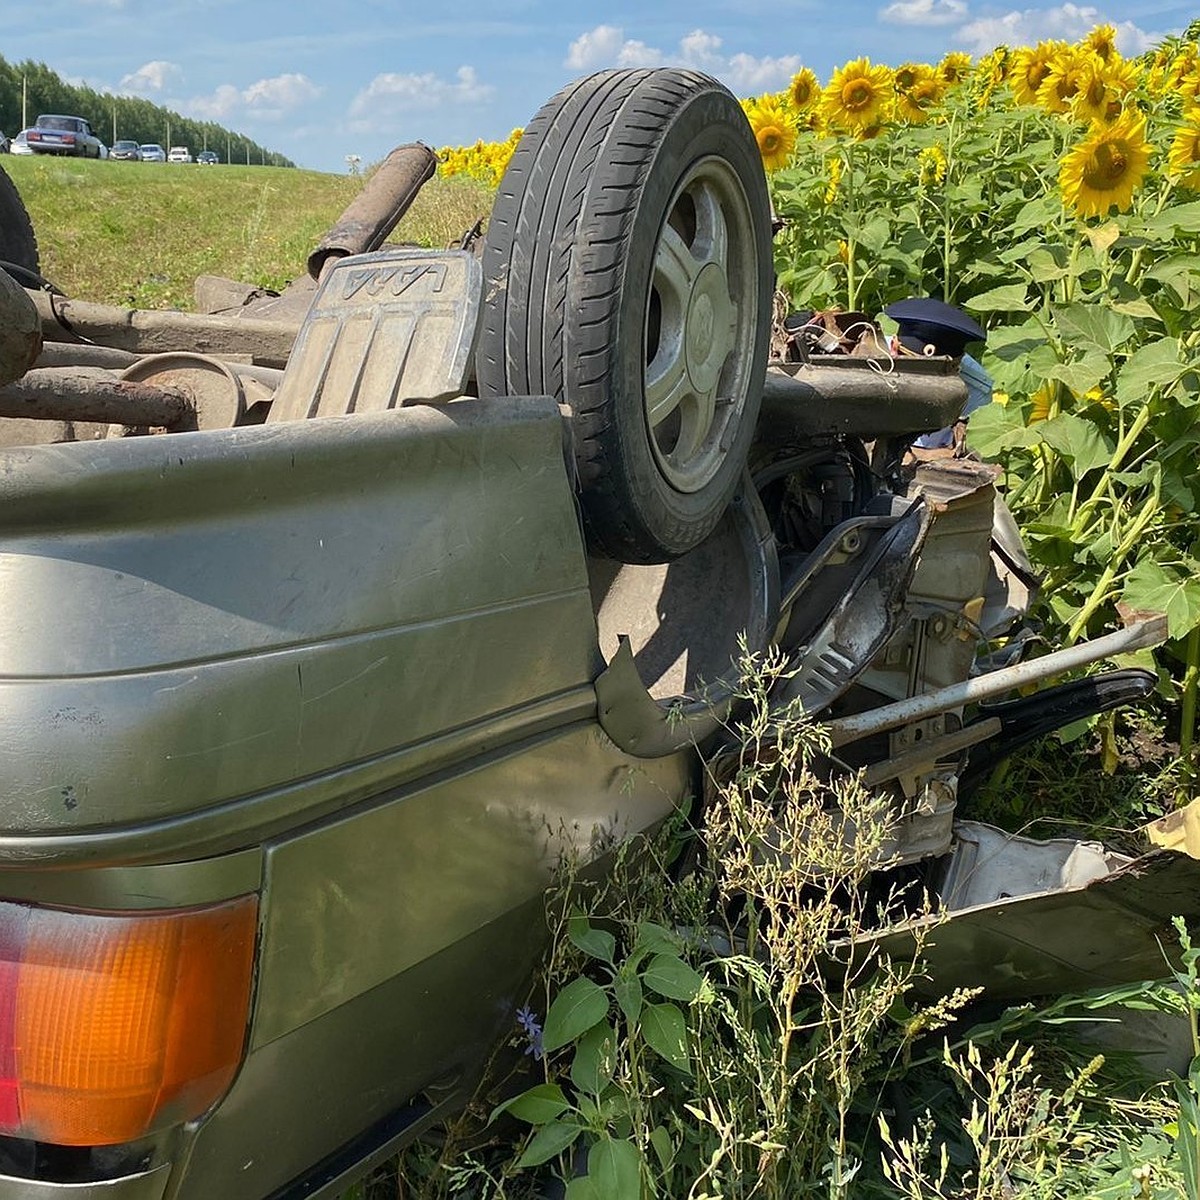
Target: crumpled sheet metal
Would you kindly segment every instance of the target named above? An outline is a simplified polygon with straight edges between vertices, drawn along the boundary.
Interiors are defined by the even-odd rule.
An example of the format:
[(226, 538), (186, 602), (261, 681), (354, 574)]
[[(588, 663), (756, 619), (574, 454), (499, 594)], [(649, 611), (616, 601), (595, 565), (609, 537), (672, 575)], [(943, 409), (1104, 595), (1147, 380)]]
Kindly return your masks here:
[(983, 988), (991, 998), (1010, 1000), (1076, 991), (1164, 977), (1169, 971), (1168, 960), (1177, 956), (1177, 937), (1171, 921), (1179, 915), (1190, 925), (1200, 924), (1200, 861), (1171, 850), (1154, 850), (1080, 886), (1003, 899), (909, 922), (856, 938), (851, 951), (856, 959), (874, 949), (902, 962), (919, 956), (924, 974), (915, 986), (918, 993), (941, 996), (956, 988)]

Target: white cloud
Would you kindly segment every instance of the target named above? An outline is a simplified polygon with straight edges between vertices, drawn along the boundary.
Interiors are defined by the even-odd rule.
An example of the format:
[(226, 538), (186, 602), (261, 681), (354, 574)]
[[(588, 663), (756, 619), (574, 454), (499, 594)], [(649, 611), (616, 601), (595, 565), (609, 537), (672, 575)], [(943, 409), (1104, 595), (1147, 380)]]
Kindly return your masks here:
[(759, 58), (743, 53), (732, 55), (725, 67), (709, 69), (711, 73), (719, 77), (738, 95), (756, 94), (781, 88), (802, 68), (803, 61), (799, 56), (765, 57)]
[(262, 116), (281, 116), (319, 97), (323, 89), (316, 85), (305, 75), (297, 73), (287, 73), (275, 77), (259, 80), (243, 90), (242, 97), (247, 107)]
[(679, 43), (680, 56), (687, 65), (700, 69), (717, 69), (723, 62), (718, 53), (722, 43), (720, 38), (697, 29), (686, 35)]
[(230, 84), (221, 84), (210, 94), (191, 98), (180, 106), (183, 112), (195, 118), (225, 122), (236, 116), (249, 114), (266, 119), (277, 119), (299, 108), (320, 96), (323, 90), (303, 74), (288, 73), (278, 76), (259, 80), (242, 89)]
[(920, 26), (936, 26), (959, 23), (966, 18), (969, 8), (964, 0), (897, 0), (879, 12), (880, 19), (884, 22)]
[(241, 109), (243, 103), (241, 90), (230, 84), (222, 84), (216, 88), (214, 92), (207, 96), (194, 97), (181, 106), (187, 115), (206, 120), (226, 121)]
[(350, 117), (369, 122), (406, 110), (431, 109), (449, 105), (477, 105), (488, 101), (495, 93), (495, 87), (480, 82), (473, 66), (461, 66), (457, 71), (454, 80), (443, 79), (432, 73), (386, 73), (378, 75), (355, 97), (350, 106)]
[[(564, 65), (571, 70), (585, 71), (617, 63), (625, 42), (622, 28), (606, 25), (600, 25), (582, 35), (570, 44)], [(644, 43), (632, 43), (644, 48)]]
[(1068, 2), (1054, 8), (1014, 10), (1001, 16), (981, 19), (965, 25), (955, 35), (965, 48), (977, 53), (983, 53), (1002, 43), (1012, 46), (1033, 45), (1044, 39), (1078, 40), (1098, 24), (1112, 23), (1117, 31), (1117, 45), (1122, 54), (1131, 57), (1141, 53), (1161, 39), (1162, 34), (1144, 31), (1130, 21), (1111, 21), (1097, 8)]
[[(743, 52), (727, 55), (721, 52), (723, 43), (720, 38), (701, 29), (694, 30), (682, 38), (674, 51), (665, 53), (639, 40), (626, 39), (623, 28), (601, 24), (582, 34), (570, 44), (564, 64), (570, 70), (585, 71), (614, 66), (626, 67), (674, 65), (704, 71), (720, 78), (734, 91), (741, 93), (759, 92), (782, 86), (800, 69), (803, 60), (797, 55), (757, 57)], [(953, 3), (960, 0), (942, 0)]]
[(131, 73), (126, 75), (120, 80), (119, 89), (123, 92), (141, 95), (150, 92), (161, 92), (169, 85), (181, 79), (183, 75), (181, 68), (177, 64), (163, 60), (153, 60), (144, 64)]
[(641, 68), (662, 65), (665, 57), (661, 51), (639, 40), (629, 40), (622, 43), (616, 58), (616, 65), (625, 68)]

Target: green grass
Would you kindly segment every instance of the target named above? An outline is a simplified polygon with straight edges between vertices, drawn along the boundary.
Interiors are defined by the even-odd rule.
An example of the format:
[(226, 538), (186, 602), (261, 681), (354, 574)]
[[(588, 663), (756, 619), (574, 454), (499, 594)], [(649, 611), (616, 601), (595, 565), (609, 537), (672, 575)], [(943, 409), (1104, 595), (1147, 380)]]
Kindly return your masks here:
[[(304, 271), (308, 252), (362, 188), (364, 179), (283, 168), (231, 166), (207, 167), (9, 156), (2, 163), (22, 195), (38, 237), (44, 274), (71, 297), (143, 308), (193, 308), (192, 283), (199, 274), (215, 274), (278, 290)], [(491, 193), (466, 180), (430, 180), (391, 239), (441, 247), (458, 238), (490, 208)]]

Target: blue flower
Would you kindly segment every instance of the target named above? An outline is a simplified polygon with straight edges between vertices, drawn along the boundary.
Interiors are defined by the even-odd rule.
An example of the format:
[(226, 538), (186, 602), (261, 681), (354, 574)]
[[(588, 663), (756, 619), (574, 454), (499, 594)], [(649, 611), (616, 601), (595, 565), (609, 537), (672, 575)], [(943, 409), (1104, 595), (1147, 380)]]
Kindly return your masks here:
[(524, 1053), (539, 1059), (544, 1058), (543, 1039), (542, 1029), (533, 1010), (528, 1005), (518, 1009), (515, 1015), (517, 1023), (525, 1035), (527, 1043)]

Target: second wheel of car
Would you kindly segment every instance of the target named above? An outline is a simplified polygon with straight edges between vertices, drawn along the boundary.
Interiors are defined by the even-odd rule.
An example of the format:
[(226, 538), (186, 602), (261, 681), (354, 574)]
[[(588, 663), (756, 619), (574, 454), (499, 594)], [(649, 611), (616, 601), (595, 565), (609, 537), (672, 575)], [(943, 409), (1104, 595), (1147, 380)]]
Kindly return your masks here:
[(37, 283), (39, 265), (39, 259), (37, 243), (27, 210), (14, 184), (4, 171), (0, 169), (0, 260), (22, 270), (17, 280), (26, 286)]
[(593, 549), (624, 562), (667, 561), (692, 549), (713, 529), (738, 485), (761, 399), (769, 333), (773, 279), (769, 206), (763, 169), (752, 132), (737, 100), (718, 81), (693, 71), (665, 69), (604, 72), (575, 81), (548, 102), (524, 131), (500, 186), (483, 248), (486, 297), (476, 366), (481, 395), (549, 394), (570, 406), (584, 522)]

